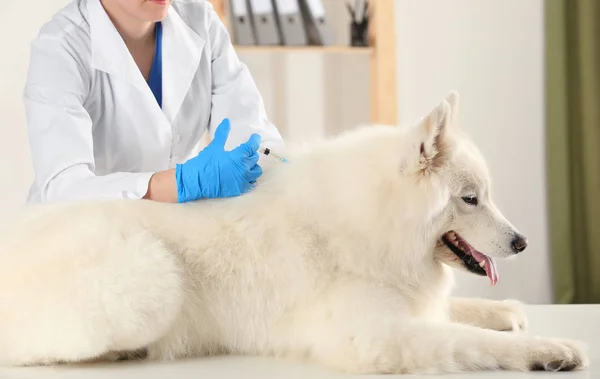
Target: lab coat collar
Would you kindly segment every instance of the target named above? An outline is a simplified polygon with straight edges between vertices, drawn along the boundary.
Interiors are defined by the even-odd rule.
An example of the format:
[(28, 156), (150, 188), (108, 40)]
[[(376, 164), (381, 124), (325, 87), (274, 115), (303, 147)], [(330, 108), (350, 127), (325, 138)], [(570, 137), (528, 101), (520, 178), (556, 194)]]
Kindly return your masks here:
[(171, 122), (174, 120), (181, 106), (195, 75), (196, 75), (205, 43), (205, 40), (186, 24), (172, 6), (168, 9), (168, 15), (163, 21), (163, 33), (162, 48), (163, 56), (162, 60), (163, 94), (163, 110)]
[[(171, 6), (168, 11), (167, 17), (162, 22), (163, 26), (162, 49), (163, 105), (162, 110), (168, 121), (172, 123), (180, 108), (199, 65), (205, 40), (188, 26)], [(159, 107), (149, 87), (120, 35), (99, 0), (88, 0), (88, 9), (90, 24), (92, 63), (94, 68), (128, 81), (145, 94), (149, 101), (153, 102), (155, 107)]]

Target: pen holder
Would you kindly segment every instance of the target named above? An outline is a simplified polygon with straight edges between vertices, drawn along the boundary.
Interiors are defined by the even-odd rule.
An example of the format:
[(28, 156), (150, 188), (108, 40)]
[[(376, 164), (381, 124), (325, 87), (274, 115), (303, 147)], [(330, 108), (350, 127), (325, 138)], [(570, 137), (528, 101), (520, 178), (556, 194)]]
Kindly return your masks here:
[(357, 47), (365, 47), (369, 45), (368, 34), (368, 21), (364, 20), (360, 22), (357, 22), (353, 20), (350, 25), (350, 29), (351, 41), (350, 45)]
[(350, 29), (350, 34), (351, 38), (350, 45), (356, 47), (362, 47), (369, 46), (369, 4), (369, 0), (363, 0), (363, 8), (362, 17), (358, 18), (357, 13), (359, 7), (358, 0), (356, 0), (357, 2), (355, 7), (353, 7), (348, 3), (346, 4), (351, 18)]

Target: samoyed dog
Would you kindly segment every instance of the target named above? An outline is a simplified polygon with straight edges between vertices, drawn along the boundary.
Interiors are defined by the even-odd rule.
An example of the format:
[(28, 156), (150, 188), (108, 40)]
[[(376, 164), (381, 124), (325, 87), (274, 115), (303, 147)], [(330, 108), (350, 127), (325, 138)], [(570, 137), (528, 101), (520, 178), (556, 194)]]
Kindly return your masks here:
[(79, 202), (33, 206), (5, 232), (0, 241), (0, 364), (20, 366), (95, 361), (127, 356), (159, 361), (218, 354), (265, 356), (302, 361), (349, 373), (442, 373), (485, 370), (572, 370), (587, 366), (585, 346), (577, 342), (528, 335), (526, 316), (518, 302), (451, 297), (452, 269), (465, 270), (495, 283), (499, 279), (495, 261), (522, 253), (528, 242), (494, 205), (486, 163), (476, 148), (461, 132), (457, 124), (458, 95), (453, 92), (412, 127), (370, 126), (289, 150), (287, 164), (279, 163), (266, 168), (256, 188), (244, 196), (184, 204), (170, 204), (141, 200)]

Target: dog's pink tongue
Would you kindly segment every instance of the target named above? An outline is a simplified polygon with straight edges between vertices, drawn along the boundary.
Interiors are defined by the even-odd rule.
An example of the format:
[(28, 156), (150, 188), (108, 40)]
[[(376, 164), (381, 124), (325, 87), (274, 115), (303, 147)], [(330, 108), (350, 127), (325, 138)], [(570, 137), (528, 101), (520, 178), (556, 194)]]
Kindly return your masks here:
[(485, 261), (485, 265), (484, 268), (488, 277), (491, 282), (492, 287), (497, 283), (498, 279), (498, 272), (493, 259), (478, 252), (474, 250), (471, 253), (475, 259), (479, 262)]

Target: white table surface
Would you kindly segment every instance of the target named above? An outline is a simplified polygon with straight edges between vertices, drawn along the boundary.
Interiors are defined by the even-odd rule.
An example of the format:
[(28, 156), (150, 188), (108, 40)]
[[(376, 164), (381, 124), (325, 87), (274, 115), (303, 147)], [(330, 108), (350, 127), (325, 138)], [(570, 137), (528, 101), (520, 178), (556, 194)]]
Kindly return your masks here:
[[(328, 371), (319, 367), (298, 365), (271, 359), (228, 357), (220, 357), (165, 363), (129, 362), (80, 366), (33, 367), (21, 368), (0, 368), (0, 379), (42, 378), (113, 379), (215, 379), (219, 378), (230, 379), (296, 379), (376, 378), (412, 378), (420, 376), (397, 376), (393, 375), (371, 376), (355, 376)], [(459, 374), (442, 376), (456, 379), (471, 378), (500, 378), (505, 379), (528, 378), (544, 379), (551, 378), (569, 379), (600, 378), (600, 305), (539, 305), (526, 307), (530, 322), (530, 331), (535, 334), (557, 337), (578, 339), (587, 343), (589, 347), (590, 365), (585, 371), (552, 373), (540, 372), (522, 373), (504, 372)]]

